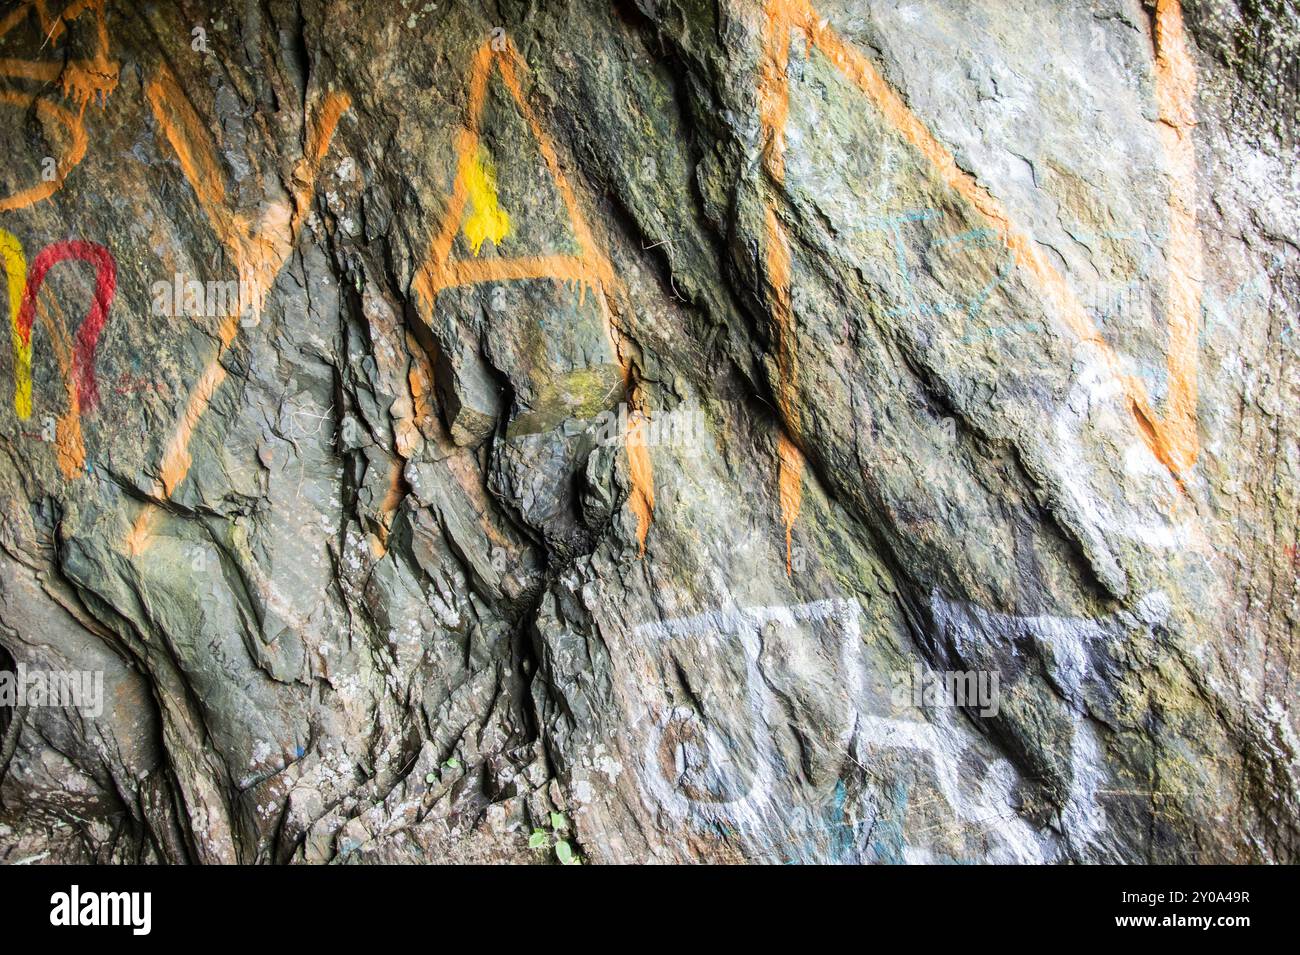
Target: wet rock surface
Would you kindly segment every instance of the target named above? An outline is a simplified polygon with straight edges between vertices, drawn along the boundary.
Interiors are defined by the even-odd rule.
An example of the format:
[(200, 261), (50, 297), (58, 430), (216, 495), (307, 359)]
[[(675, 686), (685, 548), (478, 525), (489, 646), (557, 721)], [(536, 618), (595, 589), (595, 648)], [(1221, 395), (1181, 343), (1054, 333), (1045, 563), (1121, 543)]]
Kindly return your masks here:
[[(0, 691), (0, 860), (132, 862), (1294, 862), (1300, 833), (1293, 651), (1297, 622), (1297, 375), (1296, 7), (1290, 2), (834, 0), (431, 3), (322, 0), (135, 3), (8, 3), (0, 15), (0, 227), (12, 345), (0, 359)], [(90, 674), (76, 706), (31, 694), (34, 674)]]

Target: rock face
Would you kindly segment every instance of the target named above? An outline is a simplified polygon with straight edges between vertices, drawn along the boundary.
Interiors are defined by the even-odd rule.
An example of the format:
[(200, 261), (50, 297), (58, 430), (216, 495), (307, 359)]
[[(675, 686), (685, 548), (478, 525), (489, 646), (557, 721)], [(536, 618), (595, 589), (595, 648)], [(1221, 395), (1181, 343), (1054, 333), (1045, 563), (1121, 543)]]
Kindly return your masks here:
[(0, 860), (188, 862), (1295, 862), (1300, 841), (1300, 757), (1296, 734), (1298, 281), (1297, 9), (1292, 0), (916, 0), (646, 0), (466, 3), (375, 0), (254, 0), (233, 4), (47, 0), (8, 4), (0, 22), (0, 229), (13, 346), (0, 355), (0, 669)]

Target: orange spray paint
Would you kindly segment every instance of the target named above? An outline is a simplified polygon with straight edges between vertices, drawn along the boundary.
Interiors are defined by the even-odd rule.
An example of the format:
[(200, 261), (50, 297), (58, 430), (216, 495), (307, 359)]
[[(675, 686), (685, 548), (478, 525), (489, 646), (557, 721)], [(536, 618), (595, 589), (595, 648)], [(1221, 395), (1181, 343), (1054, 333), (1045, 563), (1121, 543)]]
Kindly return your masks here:
[[(605, 334), (622, 370), (631, 405), (641, 411), (642, 404), (631, 365), (623, 354), (622, 336), (618, 331), (618, 302), (623, 291), (611, 263), (601, 250), (563, 170), (550, 137), (524, 95), (519, 76), (524, 61), (509, 39), (501, 50), (494, 49), (491, 40), (479, 46), (471, 63), (465, 125), (457, 134), (455, 144), (457, 173), (441, 225), (412, 284), (426, 313), (432, 313), (438, 293), (447, 288), (485, 283), (545, 279), (574, 284), (583, 299), (588, 291), (598, 294)], [(481, 117), (490, 75), (493, 65), (528, 126), (566, 211), (579, 249), (579, 254), (451, 260), (454, 239), (465, 223), (466, 205), (470, 198), (473, 166), (480, 156)], [(639, 436), (631, 432), (626, 439), (631, 487), (629, 505), (637, 517), (639, 550), (643, 555), (654, 509), (653, 473), (647, 447)]]
[[(798, 30), (870, 99), (885, 120), (932, 166), (940, 179), (994, 225), (1020, 268), (1033, 277), (1055, 316), (1077, 339), (1095, 345), (1109, 373), (1122, 382), (1140, 437), (1179, 483), (1196, 461), (1199, 447), (1197, 431), (1197, 320), (1200, 310), (1202, 259), (1195, 214), (1196, 166), (1191, 134), (1194, 124), (1195, 71), (1186, 38), (1179, 0), (1157, 0), (1155, 23), (1155, 93), (1160, 113), (1160, 137), (1172, 183), (1169, 204), (1170, 299), (1168, 356), (1169, 386), (1166, 416), (1156, 415), (1141, 379), (1121, 373), (1118, 360), (1065, 280), (1028, 235), (1016, 227), (1003, 205), (956, 162), (952, 154), (905, 104), (867, 57), (843, 41), (805, 0), (768, 0), (758, 81), (760, 119), (763, 127), (765, 168), (776, 190), (784, 186), (784, 128), (788, 113), (788, 58), (791, 31)], [(784, 231), (770, 206), (766, 221), (767, 264), (777, 342), (778, 398), (787, 427), (794, 433), (780, 446), (782, 511), (789, 529), (798, 513), (799, 497), (792, 474), (803, 462), (797, 450), (798, 421), (793, 417), (797, 375), (789, 300), (789, 259)]]
[[(254, 312), (261, 310), (265, 297), (293, 249), (310, 206), (317, 175), (343, 112), (351, 105), (347, 94), (328, 93), (309, 129), (306, 151), (296, 165), (291, 205), (282, 202), (269, 206), (256, 223), (228, 208), (223, 179), (209, 134), (169, 69), (163, 65), (145, 91), (157, 123), (173, 149), (215, 233), (237, 264), (241, 288), (250, 291)], [(233, 314), (223, 317), (217, 329), (219, 347), (191, 391), (179, 422), (165, 448), (153, 494), (158, 498), (169, 499), (187, 475), (192, 463), (189, 451), (194, 432), (227, 374), (221, 360), (237, 336), (241, 316)], [(145, 508), (126, 538), (129, 550), (136, 554), (149, 545), (156, 509)]]

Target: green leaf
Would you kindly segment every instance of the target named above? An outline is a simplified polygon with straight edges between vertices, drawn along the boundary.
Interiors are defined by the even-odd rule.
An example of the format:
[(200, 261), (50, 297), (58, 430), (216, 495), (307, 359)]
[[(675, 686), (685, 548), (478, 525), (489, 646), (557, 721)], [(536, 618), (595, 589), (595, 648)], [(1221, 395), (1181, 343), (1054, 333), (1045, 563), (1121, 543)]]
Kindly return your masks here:
[(460, 767), (460, 763), (458, 759), (453, 756), (446, 761), (444, 765), (450, 768), (455, 769)]
[(431, 785), (437, 782), (437, 777), (435, 773), (430, 772), (426, 774), (425, 779), (426, 784), (430, 784)]
[(548, 837), (545, 831), (541, 829), (535, 829), (530, 836), (528, 843), (528, 848), (533, 849), (540, 848), (546, 845)]
[(550, 812), (550, 820), (552, 829), (557, 830), (567, 830), (569, 826), (569, 822), (566, 816), (560, 813)]
[(571, 848), (567, 841), (563, 840), (559, 840), (556, 844), (555, 849), (557, 857), (562, 864), (568, 865), (573, 863), (574, 859), (573, 853)]

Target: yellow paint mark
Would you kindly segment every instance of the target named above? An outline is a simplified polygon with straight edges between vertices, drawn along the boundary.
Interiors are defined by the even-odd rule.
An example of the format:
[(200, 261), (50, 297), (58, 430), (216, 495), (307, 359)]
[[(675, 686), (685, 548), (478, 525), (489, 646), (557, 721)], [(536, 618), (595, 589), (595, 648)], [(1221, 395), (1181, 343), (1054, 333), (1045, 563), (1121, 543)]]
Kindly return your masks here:
[(31, 416), (32, 362), (31, 341), (24, 343), (19, 330), (19, 313), (26, 284), (27, 264), (22, 247), (18, 239), (6, 230), (0, 229), (0, 259), (3, 263), (6, 275), (15, 379), (15, 390), (14, 401), (16, 413), (20, 420), (26, 420)]
[[(633, 369), (624, 352), (619, 326), (619, 301), (624, 292), (612, 264), (601, 250), (560, 165), (552, 140), (524, 95), (518, 73), (526, 67), (512, 40), (507, 39), (503, 49), (495, 51), (490, 40), (479, 46), (470, 66), (465, 126), (456, 135), (457, 173), (442, 222), (412, 283), (427, 315), (433, 313), (438, 293), (447, 288), (491, 282), (549, 279), (574, 285), (583, 301), (588, 290), (597, 293), (606, 337), (623, 373), (634, 409), (639, 403)], [(473, 201), (477, 216), (486, 206), (473, 197), (474, 162), (479, 162), (481, 121), (489, 77), (494, 64), (527, 125), (566, 210), (580, 252), (576, 255), (511, 257), (451, 261), (450, 256), (456, 234), (463, 224), (466, 202)], [(638, 519), (638, 540), (642, 556), (654, 509), (653, 471), (647, 447), (630, 434), (626, 440), (631, 486), (629, 504)], [(475, 235), (466, 223), (466, 234), (473, 245)]]
[[(164, 65), (145, 91), (158, 125), (163, 130), (215, 233), (237, 264), (241, 287), (251, 296), (253, 312), (260, 312), (268, 292), (295, 245), (308, 212), (321, 162), (325, 157), (342, 114), (350, 107), (350, 97), (340, 93), (329, 93), (310, 126), (307, 149), (295, 167), (292, 203), (278, 202), (264, 209), (256, 224), (226, 205), (224, 181), (208, 132), (169, 69)], [(166, 446), (153, 492), (157, 498), (170, 498), (187, 475), (192, 463), (188, 446), (215, 393), (227, 376), (222, 359), (238, 334), (241, 316), (236, 313), (223, 317), (217, 329), (219, 347), (188, 396), (182, 416)], [(136, 555), (149, 545), (156, 509), (145, 507), (126, 538), (129, 551)]]
[[(432, 311), (438, 292), (448, 288), (494, 281), (514, 281), (544, 278), (573, 283), (583, 291), (601, 286), (611, 290), (619, 289), (612, 265), (601, 253), (560, 164), (553, 143), (523, 93), (516, 66), (523, 63), (511, 40), (502, 51), (494, 51), (489, 40), (478, 49), (471, 64), (466, 124), (456, 135), (457, 173), (444, 218), (413, 283), (426, 311)], [(450, 255), (455, 237), (464, 220), (466, 203), (470, 198), (470, 183), (466, 175), (480, 151), (481, 118), (490, 73), (494, 64), (531, 132), (567, 212), (580, 252), (577, 256), (532, 256), (483, 260), (451, 261)]]
[[(1194, 124), (1195, 71), (1187, 43), (1179, 0), (1157, 0), (1155, 28), (1155, 92), (1160, 111), (1160, 134), (1170, 179), (1170, 290), (1167, 412), (1163, 419), (1154, 412), (1141, 379), (1121, 373), (1118, 359), (1062, 276), (1028, 235), (1016, 227), (1002, 204), (956, 163), (955, 159), (889, 85), (866, 56), (844, 42), (806, 0), (768, 0), (758, 84), (766, 170), (776, 189), (784, 185), (784, 130), (788, 113), (788, 60), (791, 31), (798, 30), (870, 99), (887, 122), (931, 164), (939, 178), (995, 226), (1018, 265), (1035, 279), (1056, 318), (1078, 339), (1095, 346), (1109, 373), (1122, 383), (1141, 438), (1179, 483), (1197, 459), (1197, 333), (1202, 277), (1201, 246), (1195, 218), (1196, 168), (1191, 133)], [(786, 424), (797, 441), (799, 425), (793, 414), (797, 375), (789, 301), (789, 255), (780, 223), (769, 207), (766, 227), (767, 263), (777, 337), (778, 397)], [(783, 444), (781, 471), (782, 511), (787, 520), (798, 511), (799, 493), (791, 486), (798, 469)]]
[[(66, 480), (80, 476), (84, 468), (85, 456), (79, 409), (79, 398), (74, 371), (73, 350), (61, 310), (52, 293), (37, 296), (36, 315), (49, 336), (63, 378), (68, 408), (56, 421), (54, 444), (57, 464)], [(21, 245), (15, 236), (0, 228), (0, 257), (5, 269), (15, 373), (15, 410), (20, 420), (28, 420), (32, 412), (32, 359), (35, 331), (25, 344), (18, 328), (18, 315), (26, 284), (27, 265)], [(52, 318), (49, 312), (51, 305), (57, 314)]]
[(461, 174), (465, 179), (469, 199), (474, 209), (473, 215), (467, 218), (463, 229), (473, 251), (477, 257), (484, 242), (490, 240), (498, 247), (510, 230), (510, 216), (500, 207), (497, 192), (495, 168), (485, 149), (481, 146), (473, 154), (462, 157)]

